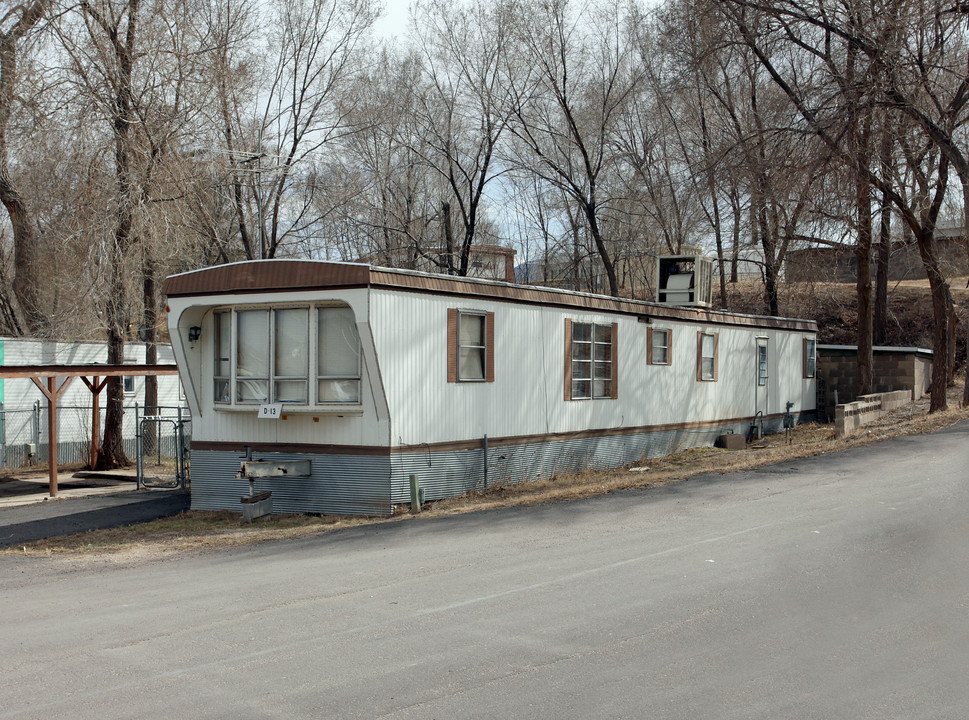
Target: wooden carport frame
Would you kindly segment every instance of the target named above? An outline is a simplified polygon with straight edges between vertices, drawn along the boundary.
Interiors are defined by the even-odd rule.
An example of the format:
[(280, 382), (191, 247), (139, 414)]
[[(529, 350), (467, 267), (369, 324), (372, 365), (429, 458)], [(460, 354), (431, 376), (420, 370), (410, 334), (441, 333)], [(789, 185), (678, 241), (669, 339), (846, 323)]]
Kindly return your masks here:
[[(76, 377), (80, 377), (93, 394), (93, 414), (91, 448), (91, 464), (96, 463), (99, 446), (99, 397), (109, 377), (175, 375), (178, 371), (176, 365), (122, 365), (89, 364), (85, 365), (48, 365), (0, 366), (0, 378), (29, 378), (46, 397), (48, 402), (49, 491), (50, 497), (57, 497), (57, 400)], [(64, 378), (58, 386), (58, 378)]]

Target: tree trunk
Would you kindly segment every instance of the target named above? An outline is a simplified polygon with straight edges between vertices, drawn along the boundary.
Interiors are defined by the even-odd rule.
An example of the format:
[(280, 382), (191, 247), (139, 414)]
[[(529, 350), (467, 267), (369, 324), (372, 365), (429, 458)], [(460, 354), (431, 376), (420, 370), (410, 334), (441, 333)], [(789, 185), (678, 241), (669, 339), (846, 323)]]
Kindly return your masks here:
[[(891, 206), (888, 194), (883, 191), (881, 201), (878, 249), (876, 263), (875, 297), (873, 327), (873, 344), (878, 345), (888, 345), (888, 285), (891, 249)], [(883, 132), (883, 138), (881, 150), (881, 171), (884, 178), (890, 178), (889, 170), (891, 163), (891, 139), (887, 132)]]
[[(154, 365), (158, 363), (157, 331), (157, 286), (155, 274), (155, 266), (150, 245), (145, 245), (142, 272), (143, 286), (143, 317), (141, 338), (145, 343), (145, 365)], [(144, 414), (156, 416), (160, 414), (158, 406), (158, 377), (153, 375), (146, 375), (144, 382)], [(155, 423), (145, 424), (143, 436), (143, 454), (150, 457), (157, 449)]]
[[(870, 185), (866, 174), (859, 171), (855, 178), (857, 223), (856, 263), (857, 327), (857, 351), (856, 396), (867, 395), (873, 391), (873, 328), (872, 324), (873, 316), (871, 270), (872, 224)], [(858, 163), (865, 161), (859, 157)]]
[[(100, 470), (107, 470), (130, 465), (123, 446), (123, 379), (118, 377), (110, 377), (106, 384), (106, 405), (104, 434), (95, 469)], [(108, 322), (106, 330), (108, 350), (107, 364), (119, 365), (124, 363), (124, 332), (126, 324), (124, 318), (126, 299), (124, 277), (119, 258), (110, 258), (109, 281), (109, 296), (106, 303), (105, 314)]]
[[(131, 129), (135, 120), (132, 109), (132, 82), (135, 53), (137, 24), (140, 0), (129, 0), (126, 34), (123, 40), (120, 36), (112, 37), (119, 66), (116, 93), (112, 110), (112, 122), (114, 135), (117, 191), (116, 224), (112, 251), (109, 256), (109, 294), (105, 310), (108, 345), (108, 363), (121, 365), (124, 361), (124, 345), (128, 323), (124, 264), (132, 243), (133, 209), (137, 200), (131, 178)], [(130, 465), (123, 446), (123, 386), (120, 378), (111, 378), (107, 384), (107, 400), (103, 448), (98, 457), (97, 469), (103, 470)]]
[(605, 271), (609, 283), (610, 293), (613, 297), (619, 297), (619, 287), (614, 266), (601, 234), (597, 219), (595, 206), (588, 202), (585, 206), (586, 217), (589, 224), (590, 230)]
[(441, 207), (443, 234), (447, 275), (457, 275), (453, 259), (454, 245), (450, 204), (444, 200)]
[(931, 232), (920, 232), (915, 235), (922, 261), (926, 271), (930, 287), (934, 321), (933, 340), (933, 360), (931, 384), (931, 396), (929, 413), (947, 409), (946, 387), (949, 374), (947, 365), (950, 330), (949, 326), (951, 297), (947, 283), (939, 267), (933, 246), (934, 237)]
[[(13, 233), (15, 274), (13, 282), (13, 289), (27, 334), (34, 336), (49, 336), (51, 331), (38, 291), (43, 285), (41, 261), (33, 220), (26, 202), (10, 177), (7, 135), (11, 110), (15, 100), (18, 68), (17, 63), (17, 42), (42, 16), (46, 2), (36, 2), (25, 8), (19, 8), (20, 18), (8, 32), (0, 35), (0, 200), (8, 213)], [(15, 322), (11, 330), (17, 331), (21, 329), (19, 322)], [(18, 11), (11, 10), (10, 15)]]

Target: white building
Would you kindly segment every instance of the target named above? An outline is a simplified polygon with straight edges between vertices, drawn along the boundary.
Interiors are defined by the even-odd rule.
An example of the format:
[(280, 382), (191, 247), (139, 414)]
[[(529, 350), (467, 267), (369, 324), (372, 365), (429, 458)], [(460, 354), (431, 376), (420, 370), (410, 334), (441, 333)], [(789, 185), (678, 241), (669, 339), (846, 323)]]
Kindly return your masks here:
[(416, 473), (427, 500), (453, 496), (496, 482), (519, 481), (587, 467), (614, 467), (691, 445), (709, 444), (724, 432), (746, 432), (756, 417), (778, 429), (788, 402), (795, 418), (813, 417), (815, 409), (814, 352), (817, 326), (811, 321), (748, 316), (487, 281), (322, 261), (271, 260), (230, 264), (172, 276), (165, 283), (172, 343), (193, 418), (192, 463), (193, 509), (236, 508), (249, 483), (235, 478), (242, 459), (311, 460), (309, 477), (259, 479), (256, 489), (272, 490), (275, 511), (386, 514), (410, 499), (408, 477)]
[[(40, 389), (28, 378), (0, 378), (0, 466), (17, 467), (47, 460), (47, 401)], [(2, 337), (0, 341), (0, 366), (82, 365), (107, 362), (107, 345), (102, 342), (75, 342)], [(87, 462), (92, 434), (92, 393), (82, 381), (77, 379), (68, 386), (58, 400), (58, 456), (61, 463)], [(144, 406), (144, 376), (132, 376), (123, 378), (125, 417), (123, 435), (134, 450), (136, 404)], [(158, 376), (158, 404), (167, 407), (186, 406), (177, 375)], [(124, 364), (144, 364), (146, 352), (144, 343), (126, 343)], [(169, 345), (158, 345), (159, 364), (174, 364), (174, 358)], [(103, 392), (101, 397), (102, 421), (106, 398)]]

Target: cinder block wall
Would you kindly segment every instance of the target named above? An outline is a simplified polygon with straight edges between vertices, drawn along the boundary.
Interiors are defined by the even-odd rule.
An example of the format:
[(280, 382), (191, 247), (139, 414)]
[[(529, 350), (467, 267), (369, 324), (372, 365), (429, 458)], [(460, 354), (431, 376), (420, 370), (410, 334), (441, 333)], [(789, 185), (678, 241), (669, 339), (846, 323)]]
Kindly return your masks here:
[[(927, 391), (931, 376), (932, 361), (928, 350), (881, 348), (873, 351), (873, 393), (883, 393), (906, 389), (912, 391), (914, 400), (921, 398)], [(857, 363), (857, 348), (848, 346), (833, 348), (818, 347), (818, 374), (825, 388), (823, 403), (825, 415), (834, 419), (835, 395), (836, 390), (838, 403), (843, 404), (856, 400), (855, 383)]]

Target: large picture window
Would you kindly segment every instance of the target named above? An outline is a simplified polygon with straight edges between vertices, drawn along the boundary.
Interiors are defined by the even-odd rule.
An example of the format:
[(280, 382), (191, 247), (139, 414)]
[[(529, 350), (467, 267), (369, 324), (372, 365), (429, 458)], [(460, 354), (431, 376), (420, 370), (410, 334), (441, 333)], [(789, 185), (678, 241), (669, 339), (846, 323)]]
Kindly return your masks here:
[(617, 397), (615, 356), (617, 328), (617, 324), (582, 323), (566, 320), (566, 399), (572, 400), (610, 398)]
[[(303, 307), (255, 308), (216, 311), (213, 320), (214, 343), (213, 391), (216, 404), (245, 406), (274, 402), (300, 406), (335, 404), (359, 404), (360, 397), (361, 359), (360, 345), (352, 310), (346, 307)], [(310, 369), (316, 366), (316, 383), (311, 383)]]

